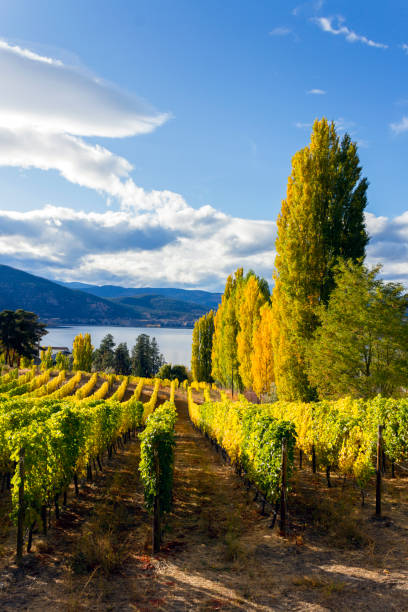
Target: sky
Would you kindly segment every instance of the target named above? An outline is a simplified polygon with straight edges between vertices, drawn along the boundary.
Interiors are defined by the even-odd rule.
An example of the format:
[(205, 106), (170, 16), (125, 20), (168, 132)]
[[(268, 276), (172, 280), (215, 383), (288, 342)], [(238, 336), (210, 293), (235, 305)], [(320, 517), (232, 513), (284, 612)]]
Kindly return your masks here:
[(275, 252), (276, 224), (294, 152), (308, 144), (313, 120), (324, 116), (335, 122), (340, 135), (347, 131), (358, 144), (363, 173), (370, 182), (366, 220), (371, 239), (366, 255), (369, 264), (382, 263), (384, 278), (408, 283), (408, 203), (406, 186), (408, 134), (408, 4), (405, 0), (382, 2), (375, 0), (294, 2), (287, 0), (53, 0), (2, 0), (0, 8), (0, 262), (50, 279), (131, 286), (169, 286), (222, 290), (227, 275), (239, 267), (253, 269), (271, 282)]

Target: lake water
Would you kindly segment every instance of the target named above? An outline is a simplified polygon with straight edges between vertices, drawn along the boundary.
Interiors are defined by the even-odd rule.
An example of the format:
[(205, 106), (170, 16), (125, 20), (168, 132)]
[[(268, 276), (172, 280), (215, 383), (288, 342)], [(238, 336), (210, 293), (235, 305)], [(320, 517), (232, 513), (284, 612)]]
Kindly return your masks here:
[(55, 328), (51, 327), (47, 328), (48, 334), (42, 338), (42, 346), (65, 346), (72, 350), (73, 341), (76, 335), (81, 334), (90, 333), (92, 342), (94, 348), (98, 348), (103, 337), (109, 333), (113, 336), (115, 343), (126, 342), (130, 351), (135, 343), (137, 336), (143, 333), (156, 338), (160, 351), (163, 355), (166, 362), (174, 364), (180, 364), (190, 367), (191, 357), (192, 329), (166, 328), (146, 328), (111, 326), (82, 326), (70, 326)]

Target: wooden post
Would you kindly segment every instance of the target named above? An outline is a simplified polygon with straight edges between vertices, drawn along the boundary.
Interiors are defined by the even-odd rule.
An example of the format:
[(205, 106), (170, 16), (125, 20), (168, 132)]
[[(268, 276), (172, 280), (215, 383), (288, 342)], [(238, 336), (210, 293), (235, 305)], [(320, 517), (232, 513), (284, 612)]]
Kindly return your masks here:
[(19, 506), (18, 506), (17, 529), (17, 560), (19, 564), (22, 559), (24, 540), (24, 528), (25, 510), (24, 491), (25, 469), (25, 449), (21, 448), (19, 454), (19, 460), (18, 465), (20, 484), (19, 482), (18, 498)]
[[(159, 553), (161, 542), (161, 532), (160, 509), (160, 498), (158, 493), (154, 498), (153, 525), (153, 537), (152, 546), (153, 554)], [(155, 467), (157, 483), (159, 489), (160, 482), (160, 478), (159, 459), (156, 450), (155, 455)]]
[(375, 513), (376, 517), (381, 517), (381, 475), (382, 443), (382, 426), (380, 425), (378, 426), (377, 447), (377, 451), (376, 474), (376, 511)]
[(300, 448), (299, 450), (299, 469), (302, 469), (303, 459), (303, 452)]
[(316, 457), (315, 446), (313, 443), (312, 448), (312, 469), (313, 473), (316, 473), (317, 469), (316, 468)]
[(287, 532), (287, 501), (286, 497), (287, 481), (287, 442), (285, 437), (282, 442), (282, 453), (281, 476), (281, 488), (280, 511), (280, 536), (286, 536)]

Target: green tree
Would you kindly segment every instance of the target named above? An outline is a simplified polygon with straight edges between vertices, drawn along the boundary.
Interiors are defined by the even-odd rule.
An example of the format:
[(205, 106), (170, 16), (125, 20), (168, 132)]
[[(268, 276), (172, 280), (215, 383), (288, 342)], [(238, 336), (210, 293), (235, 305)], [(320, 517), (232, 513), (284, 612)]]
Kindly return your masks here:
[(75, 337), (73, 344), (73, 369), (83, 371), (90, 372), (92, 367), (93, 349), (91, 342), (91, 337), (89, 333), (84, 334), (83, 336), (82, 333)]
[(53, 367), (54, 363), (54, 361), (52, 355), (52, 350), (50, 346), (46, 349), (42, 349), (40, 354), (41, 362), (41, 368), (42, 370), (46, 370)]
[(212, 366), (212, 350), (214, 330), (214, 311), (212, 310), (198, 319), (195, 323), (193, 331), (192, 350), (192, 355), (191, 364), (193, 379), (199, 381), (214, 382), (211, 374)]
[(136, 376), (146, 377), (150, 378), (155, 376), (164, 362), (164, 358), (160, 353), (158, 345), (154, 337), (151, 342), (149, 335), (145, 334), (140, 334), (136, 340), (136, 345), (132, 348), (131, 363), (132, 373)]
[(212, 351), (212, 375), (213, 379), (218, 381), (225, 386), (241, 388), (242, 385), (239, 373), (239, 364), (237, 352), (237, 335), (239, 330), (239, 326), (237, 314), (237, 306), (239, 302), (241, 289), (244, 282), (243, 275), (243, 269), (241, 268), (235, 272), (234, 278), (230, 275), (227, 280), (225, 290), (220, 304), (214, 318), (214, 329)]
[(55, 360), (57, 369), (60, 370), (69, 370), (70, 368), (70, 359), (69, 355), (63, 354), (62, 352), (58, 352)]
[(357, 397), (372, 397), (380, 393), (386, 396), (390, 396), (406, 383), (408, 376), (408, 323), (407, 316), (408, 296), (401, 285), (393, 283), (386, 283), (378, 278), (379, 267), (369, 270), (364, 266), (349, 261), (340, 263), (335, 277), (336, 286), (331, 294), (327, 308), (323, 304), (318, 311), (320, 323), (308, 348), (308, 374), (312, 384), (316, 386), (320, 397), (335, 398), (350, 395)]
[(183, 382), (183, 381), (188, 379), (188, 375), (186, 367), (183, 365), (163, 364), (158, 372), (157, 377), (163, 380), (173, 380), (177, 379), (179, 382)]
[(296, 153), (292, 161), (292, 171), (288, 181), (287, 193), (277, 223), (278, 228), (274, 277), (275, 285), (272, 298), (274, 365), (277, 390), (280, 399), (309, 401), (315, 397), (315, 391), (309, 383), (306, 372), (305, 357), (306, 348), (319, 322), (316, 312), (319, 305), (327, 303), (334, 286), (334, 269), (339, 258), (357, 261), (364, 257), (368, 238), (364, 222), (364, 210), (366, 206), (367, 179), (361, 177), (361, 169), (356, 146), (346, 134), (340, 142), (333, 123), (329, 124), (325, 118), (314, 123), (310, 145)]
[(113, 368), (117, 374), (128, 375), (131, 373), (131, 362), (128, 348), (126, 343), (119, 343), (116, 348), (114, 353)]
[(112, 334), (107, 334), (101, 341), (99, 348), (94, 351), (93, 358), (93, 366), (96, 371), (106, 371), (114, 369), (114, 351), (115, 343)]
[(15, 311), (7, 310), (0, 312), (0, 349), (4, 352), (5, 364), (11, 366), (19, 362), (20, 357), (24, 357), (31, 359), (38, 355), (38, 347), (42, 337), (47, 334), (45, 325), (39, 321), (38, 316), (34, 313), (19, 309)]

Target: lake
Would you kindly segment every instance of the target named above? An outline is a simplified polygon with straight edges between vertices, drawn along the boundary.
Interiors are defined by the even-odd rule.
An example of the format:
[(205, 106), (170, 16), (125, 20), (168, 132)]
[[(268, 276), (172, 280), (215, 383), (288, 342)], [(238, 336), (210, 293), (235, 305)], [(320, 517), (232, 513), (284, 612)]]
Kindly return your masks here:
[(81, 325), (83, 326), (47, 327), (48, 334), (42, 338), (42, 346), (65, 346), (72, 350), (73, 341), (76, 335), (81, 334), (90, 333), (92, 342), (94, 348), (98, 348), (103, 337), (110, 333), (113, 337), (116, 344), (123, 342), (127, 343), (129, 350), (134, 346), (137, 336), (143, 333), (156, 338), (160, 351), (163, 355), (166, 362), (174, 364), (181, 364), (190, 368), (191, 356), (192, 329), (178, 328), (149, 328), (110, 326), (91, 326)]

